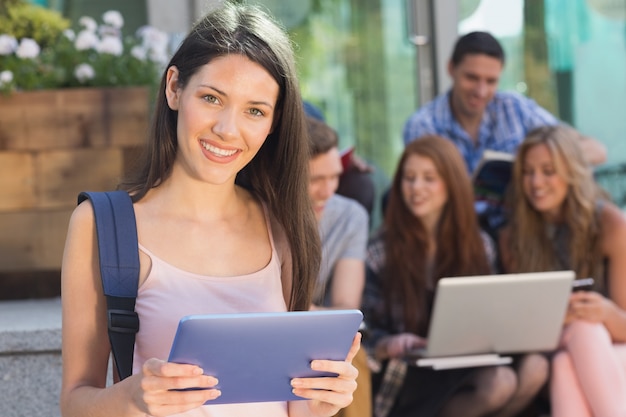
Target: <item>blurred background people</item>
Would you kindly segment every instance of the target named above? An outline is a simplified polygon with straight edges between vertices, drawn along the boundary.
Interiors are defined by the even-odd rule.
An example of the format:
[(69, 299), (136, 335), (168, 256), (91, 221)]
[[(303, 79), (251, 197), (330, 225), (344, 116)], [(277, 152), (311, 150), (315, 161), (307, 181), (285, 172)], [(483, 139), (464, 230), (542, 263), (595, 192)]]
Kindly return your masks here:
[[(341, 158), (342, 170), (336, 192), (338, 194), (352, 199), (358, 202), (365, 208), (370, 219), (370, 225), (374, 209), (376, 197), (376, 187), (370, 173), (375, 169), (356, 154), (354, 147), (351, 147), (344, 150), (340, 151)], [(326, 123), (323, 112), (316, 106), (305, 100), (303, 104), (306, 115), (311, 118)]]
[[(309, 173), (309, 194), (317, 221), (322, 247), (322, 256), (320, 269), (314, 292), (312, 309), (328, 308), (333, 309), (359, 309), (365, 281), (365, 267), (364, 263), (368, 234), (368, 213), (357, 201), (336, 194), (343, 168), (338, 147), (338, 135), (332, 128), (322, 121), (308, 116), (306, 121), (310, 148)], [(359, 371), (357, 381), (358, 387), (354, 394), (354, 400), (347, 408), (340, 410), (338, 415), (344, 417), (371, 417), (371, 384), (366, 352), (363, 348), (352, 361)]]
[(565, 126), (541, 127), (531, 132), (520, 147), (514, 164), (512, 212), (508, 226), (502, 231), (500, 243), (503, 265), (507, 272), (526, 272), (574, 269), (578, 278), (593, 277), (595, 281), (592, 291), (575, 292), (571, 296), (559, 352), (553, 357), (550, 393), (553, 417), (626, 416), (626, 258), (623, 253), (626, 243), (626, 220), (620, 210), (606, 198), (594, 181), (592, 171), (584, 154), (579, 135), (575, 130)]
[[(502, 46), (490, 33), (475, 31), (460, 37), (455, 44), (448, 66), (448, 73), (452, 80), (451, 88), (413, 113), (406, 122), (403, 133), (405, 145), (426, 134), (435, 134), (440, 135), (452, 141), (462, 154), (469, 172), (473, 172), (487, 149), (514, 154), (517, 148), (529, 131), (540, 126), (560, 124), (559, 120), (533, 100), (513, 92), (498, 91), (499, 80), (504, 67), (505, 55)], [(593, 165), (603, 163), (606, 159), (606, 149), (601, 143), (590, 138), (583, 138), (583, 145), (586, 156)]]
[(364, 344), (373, 358), (381, 364), (382, 369), (373, 375), (375, 417), (432, 416), (514, 416), (530, 402), (547, 378), (547, 360), (539, 355), (522, 356), (514, 367), (508, 366), (439, 370), (409, 366), (404, 359), (411, 350), (425, 346), (432, 306), (438, 279), (445, 277), (489, 274), (493, 272), (494, 246), (488, 235), (480, 230), (473, 207), (472, 187), (461, 155), (451, 142), (441, 137), (429, 135), (407, 144), (393, 179), (383, 225), (368, 244), (366, 287), (362, 307), (372, 335)]
[[(451, 140), (462, 154), (469, 174), (474, 174), (487, 150), (515, 154), (517, 148), (529, 131), (540, 126), (560, 124), (559, 120), (531, 99), (514, 92), (497, 90), (505, 62), (505, 53), (499, 41), (488, 32), (474, 31), (459, 37), (453, 49), (448, 65), (448, 73), (452, 81), (451, 88), (413, 113), (405, 123), (403, 137), (405, 144), (427, 134), (436, 134)], [(496, 239), (498, 231), (507, 222), (503, 206), (504, 194), (510, 178), (510, 170), (504, 169), (494, 174), (503, 177), (496, 181), (499, 185), (494, 190), (485, 190), (491, 195), (487, 201), (478, 201), (475, 205), (481, 226)], [(591, 138), (584, 138), (583, 143), (589, 162), (600, 164), (606, 161), (606, 149), (602, 144)]]

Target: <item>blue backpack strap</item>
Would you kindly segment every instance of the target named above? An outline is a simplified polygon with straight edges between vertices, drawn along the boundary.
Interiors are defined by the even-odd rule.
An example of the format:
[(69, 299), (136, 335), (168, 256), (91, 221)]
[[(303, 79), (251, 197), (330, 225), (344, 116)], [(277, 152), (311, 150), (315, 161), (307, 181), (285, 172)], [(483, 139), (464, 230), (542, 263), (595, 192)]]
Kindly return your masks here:
[(126, 191), (110, 191), (108, 192), (81, 192), (78, 197), (78, 204), (87, 199), (91, 201), (94, 212), (99, 252), (99, 259), (102, 284), (107, 306), (108, 333), (112, 352), (118, 375), (121, 380), (131, 375), (134, 350), (135, 335), (139, 329), (139, 319), (135, 309), (139, 277), (139, 266), (138, 243), (135, 216), (131, 198)]

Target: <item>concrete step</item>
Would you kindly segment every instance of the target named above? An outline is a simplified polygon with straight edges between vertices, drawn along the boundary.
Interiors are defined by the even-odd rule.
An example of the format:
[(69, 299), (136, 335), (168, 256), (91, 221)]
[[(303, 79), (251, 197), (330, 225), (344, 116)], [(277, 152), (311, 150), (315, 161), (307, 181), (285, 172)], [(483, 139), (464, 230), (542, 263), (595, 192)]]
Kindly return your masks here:
[(2, 398), (0, 413), (1, 417), (23, 417), (27, 416), (60, 417), (59, 404), (59, 396), (61, 384), (61, 299), (57, 298), (7, 301), (0, 302), (0, 391)]

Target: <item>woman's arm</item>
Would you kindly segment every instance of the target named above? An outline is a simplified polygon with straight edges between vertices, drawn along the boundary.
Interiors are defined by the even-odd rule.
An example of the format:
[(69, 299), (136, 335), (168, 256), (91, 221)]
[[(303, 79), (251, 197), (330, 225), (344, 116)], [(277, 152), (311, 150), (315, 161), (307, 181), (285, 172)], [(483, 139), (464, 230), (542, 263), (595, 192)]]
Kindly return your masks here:
[[(356, 202), (346, 208), (345, 215), (344, 232), (341, 238), (341, 249), (335, 248), (336, 254), (328, 254), (322, 249), (322, 263), (335, 259), (334, 264), (327, 265), (332, 274), (326, 285), (330, 285), (330, 289), (323, 288), (325, 298), (330, 290), (330, 300), (316, 300), (320, 304), (329, 303), (325, 305), (311, 305), (311, 309), (360, 309), (365, 282), (365, 258), (368, 239), (368, 217), (366, 211)], [(316, 294), (321, 293), (322, 288), (317, 288)], [(318, 281), (317, 285), (323, 285)], [(332, 255), (327, 257), (324, 255)]]
[[(614, 341), (619, 342), (626, 342), (626, 258), (623, 253), (623, 249), (626, 245), (626, 220), (620, 210), (612, 204), (607, 203), (601, 214), (602, 239), (600, 243), (603, 255), (608, 261), (608, 270), (606, 271), (608, 279), (609, 294), (608, 298), (599, 293), (591, 291), (580, 291), (571, 295), (568, 319), (578, 319), (603, 323)], [(597, 279), (602, 279), (602, 277), (593, 277)]]
[(215, 378), (201, 375), (201, 370), (195, 366), (172, 364), (154, 359), (147, 361), (141, 374), (134, 375), (105, 389), (108, 361), (110, 350), (107, 332), (106, 309), (98, 265), (97, 248), (93, 212), (89, 201), (76, 208), (71, 218), (64, 253), (62, 269), (62, 343), (63, 371), (61, 395), (61, 412), (64, 417), (103, 416), (143, 416), (148, 413), (157, 416), (164, 416), (196, 407), (219, 394), (214, 390), (176, 392), (168, 389), (198, 386), (211, 387), (216, 383)]
[(359, 309), (361, 305), (361, 300), (365, 282), (365, 268), (363, 260), (359, 259), (352, 259), (344, 258), (338, 260), (335, 266), (331, 282), (332, 290), (331, 308), (338, 309)]
[(602, 245), (603, 252), (608, 261), (608, 271), (607, 271), (609, 290), (609, 298), (605, 303), (603, 322), (614, 340), (620, 342), (626, 342), (626, 257), (624, 253), (626, 246), (626, 219), (620, 210), (612, 204), (605, 204), (602, 214), (602, 230), (603, 234)]

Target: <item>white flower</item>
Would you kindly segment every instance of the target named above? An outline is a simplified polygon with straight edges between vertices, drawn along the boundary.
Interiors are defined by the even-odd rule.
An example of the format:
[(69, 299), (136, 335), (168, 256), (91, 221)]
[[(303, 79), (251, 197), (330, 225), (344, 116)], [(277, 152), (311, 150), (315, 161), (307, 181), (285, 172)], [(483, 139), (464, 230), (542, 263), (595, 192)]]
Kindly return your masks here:
[(11, 83), (12, 82), (14, 77), (13, 73), (9, 70), (5, 70), (1, 72), (0, 73), (0, 87)]
[(38, 57), (40, 52), (40, 48), (36, 41), (32, 39), (28, 38), (22, 38), (17, 49), (15, 53), (17, 57), (24, 59), (33, 59)]
[(141, 45), (137, 45), (132, 48), (131, 49), (130, 54), (137, 59), (142, 61), (146, 60), (147, 54), (147, 52), (144, 47), (140, 46)]
[(141, 39), (143, 44), (146, 49), (167, 50), (169, 39), (167, 33), (160, 30), (154, 27), (150, 26), (144, 26), (139, 28), (137, 32), (137, 36)]
[(3, 33), (0, 37), (0, 55), (8, 55), (12, 54), (16, 50), (18, 43), (15, 37)]
[(79, 24), (84, 27), (87, 31), (91, 32), (95, 32), (98, 26), (96, 22), (93, 18), (86, 16), (84, 16), (79, 19)]
[(97, 36), (94, 32), (87, 30), (82, 30), (78, 35), (74, 43), (76, 49), (80, 51), (85, 50), (94, 49), (98, 46), (99, 40)]
[(63, 34), (68, 40), (73, 41), (75, 40), (76, 36), (75, 32), (71, 29), (67, 29), (63, 31)]
[(110, 36), (121, 37), (121, 30), (112, 26), (105, 25), (101, 25), (98, 29), (98, 33), (100, 37)]
[(166, 52), (164, 50), (160, 50), (150, 49), (148, 55), (149, 59), (153, 62), (160, 64), (166, 64), (168, 60), (168, 56)]
[(95, 72), (92, 66), (88, 64), (84, 63), (77, 66), (74, 71), (74, 75), (79, 82), (83, 83), (95, 77)]
[(151, 61), (162, 64), (167, 63), (168, 57), (168, 47), (169, 37), (167, 33), (150, 26), (143, 26), (137, 30), (137, 36), (141, 39), (143, 47), (148, 53), (148, 57)]
[(122, 28), (124, 24), (124, 20), (120, 12), (115, 10), (111, 10), (106, 12), (103, 14), (103, 22), (115, 28), (120, 29)]
[(98, 45), (96, 49), (99, 53), (105, 53), (113, 55), (118, 56), (122, 55), (123, 51), (123, 45), (121, 39), (117, 37), (113, 36), (104, 36), (101, 41)]

